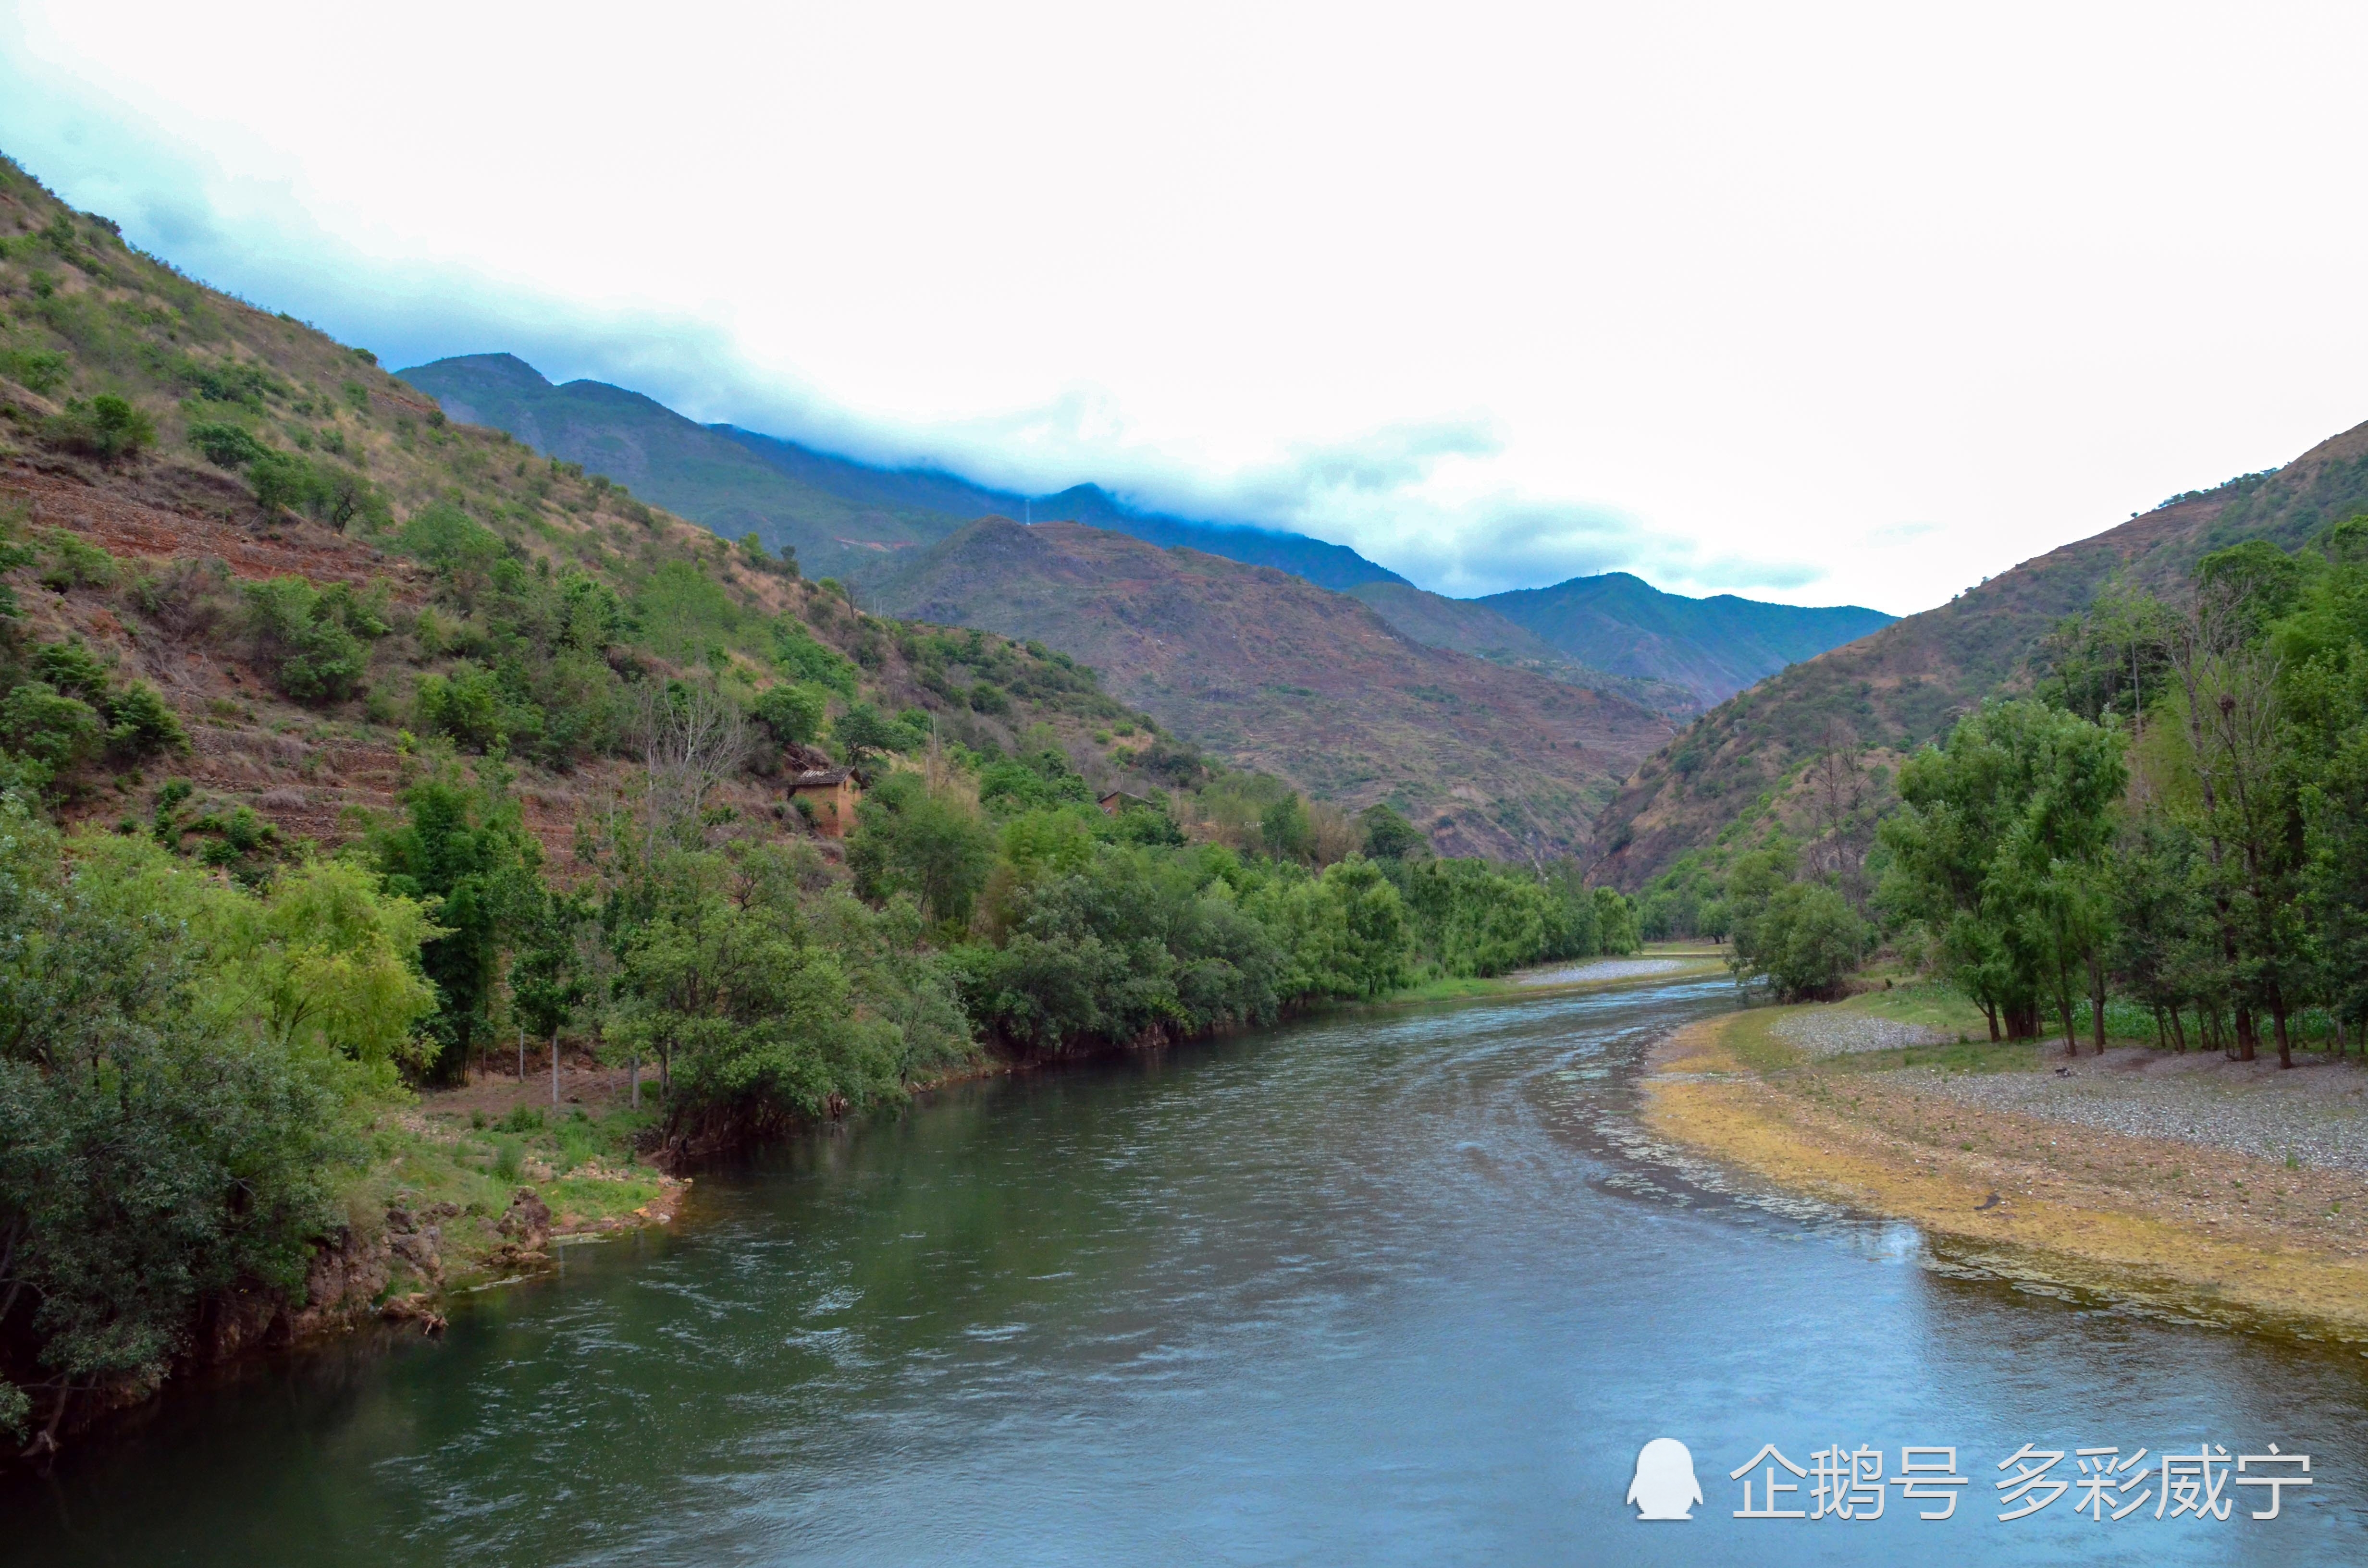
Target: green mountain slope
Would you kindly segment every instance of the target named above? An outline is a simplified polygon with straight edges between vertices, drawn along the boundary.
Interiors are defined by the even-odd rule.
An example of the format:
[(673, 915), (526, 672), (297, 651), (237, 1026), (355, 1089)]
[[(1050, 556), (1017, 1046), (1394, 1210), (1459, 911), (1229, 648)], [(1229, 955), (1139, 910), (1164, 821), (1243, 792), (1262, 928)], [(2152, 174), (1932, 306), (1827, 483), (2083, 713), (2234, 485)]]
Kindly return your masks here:
[(1702, 601), (1663, 593), (1622, 573), (1464, 602), (1428, 593), (1346, 547), (1284, 531), (1198, 520), (1140, 509), (1092, 483), (1038, 497), (996, 489), (934, 468), (883, 468), (727, 425), (701, 426), (638, 393), (588, 380), (555, 386), (515, 356), (494, 354), (444, 358), (401, 373), (458, 420), (502, 429), (537, 450), (616, 479), (671, 510), (733, 540), (753, 531), (771, 548), (793, 547), (806, 570), (866, 585), (901, 572), (908, 556), (982, 516), (1074, 522), (1292, 574), (1321, 587), (1357, 594), (1416, 641), (1521, 666), (1571, 684), (1600, 687), (1672, 713), (1690, 713), (1775, 670), (1872, 630), (1888, 618), (1860, 609), (1806, 609), (1724, 597)]
[(503, 430), (538, 450), (618, 480), (669, 509), (734, 540), (753, 531), (771, 548), (793, 547), (808, 571), (862, 582), (894, 572), (897, 552), (942, 539), (965, 522), (994, 514), (1088, 523), (1167, 546), (1183, 545), (1248, 563), (1276, 567), (1329, 587), (1403, 580), (1346, 547), (1278, 530), (1193, 520), (1134, 508), (1094, 484), (1035, 497), (980, 485), (938, 469), (879, 467), (728, 425), (700, 426), (642, 394), (590, 380), (555, 385), (510, 354), (491, 354), (445, 358), (402, 371), (404, 381), (433, 396), (453, 419)]
[(1580, 663), (1481, 602), (1445, 597), (1403, 582), (1371, 582), (1348, 589), (1401, 632), (1417, 642), (1531, 671), (1563, 682), (1616, 694), (1653, 710), (1681, 718), (1692, 718), (1704, 705), (1689, 687), (1668, 681), (1614, 674)]
[[(74, 212), (0, 158), (0, 562), (18, 613), (0, 618), (0, 684), (23, 677), (28, 649), (81, 644), (105, 667), (115, 697), (144, 681), (186, 732), (188, 751), (126, 768), (112, 757), (66, 756), (58, 790), (67, 814), (158, 821), (167, 780), (184, 788), (190, 848), (242, 820), (245, 856), (349, 838), (360, 812), (386, 812), (417, 767), (412, 740), (451, 739), (463, 752), (507, 749), (527, 822), (557, 862), (637, 767), (623, 741), (645, 696), (683, 676), (749, 702), (792, 681), (817, 683), (841, 715), (859, 699), (917, 713), (946, 740), (1008, 748), (1046, 724), (1096, 786), (1153, 790), (1124, 747), (1091, 737), (1139, 723), (1070, 661), (1042, 650), (886, 622), (571, 463), (534, 454), (502, 431), (459, 423), (360, 351), (199, 284), (124, 244), (106, 220)], [(758, 743), (719, 798), (751, 821), (780, 821), (779, 770), (797, 761), (796, 748)], [(992, 713), (959, 695), (982, 680), (1004, 694)], [(120, 398), (118, 426), (140, 438), (108, 439), (104, 411)]]
[(1664, 592), (1624, 572), (1572, 579), (1550, 587), (1497, 594), (1477, 600), (1574, 660), (1618, 675), (1662, 679), (1688, 687), (1705, 703), (1719, 701), (1791, 665), (1874, 632), (1896, 618), (1858, 607), (1806, 608), (1754, 601), (1725, 594), (1701, 600)]
[(1133, 507), (1096, 484), (1082, 484), (1051, 494), (1031, 496), (983, 486), (937, 469), (888, 469), (870, 466), (784, 439), (726, 426), (712, 426), (802, 482), (861, 504), (935, 509), (967, 520), (988, 516), (1023, 517), (1030, 521), (1074, 521), (1121, 532), (1163, 547), (1183, 546), (1249, 564), (1285, 570), (1325, 587), (1346, 591), (1360, 584), (1404, 582), (1401, 578), (1347, 547), (1281, 530), (1189, 519)]
[(1355, 807), (1386, 799), (1423, 824), (1442, 850), (1520, 858), (1562, 852), (1578, 842), (1619, 777), (1671, 733), (1668, 721), (1633, 703), (1408, 640), (1360, 602), (1285, 574), (1074, 524), (1037, 525), (990, 517), (925, 552), (873, 591), (880, 607), (894, 614), (973, 625), (1065, 649), (1094, 665), (1112, 692), (1200, 745)]
[(615, 479), (648, 499), (730, 539), (754, 532), (770, 548), (793, 547), (806, 570), (817, 575), (861, 576), (895, 551), (934, 542), (960, 526), (963, 517), (921, 506), (851, 498), (792, 476), (730, 437), (695, 423), (643, 395), (589, 380), (555, 386), (515, 356), (494, 354), (445, 359), (401, 372), (405, 381), (434, 397), (453, 420), (503, 430), (536, 450)]
[(2290, 551), (2328, 523), (2368, 509), (2368, 424), (2317, 446), (2283, 468), (2176, 497), (2141, 517), (2023, 562), (1950, 602), (1785, 670), (1706, 713), (1628, 781), (1601, 820), (1597, 878), (1622, 889), (1639, 887), (1684, 852), (1712, 845), (1737, 818), (1773, 810), (1781, 820), (1793, 806), (1801, 764), (1827, 743), (1874, 753), (1870, 762), (1886, 762), (1938, 736), (1959, 716), (1993, 691), (2028, 683), (2032, 660), (2057, 622), (2087, 607), (2101, 587), (2118, 582), (2175, 598), (2203, 554), (2248, 539), (2267, 539)]

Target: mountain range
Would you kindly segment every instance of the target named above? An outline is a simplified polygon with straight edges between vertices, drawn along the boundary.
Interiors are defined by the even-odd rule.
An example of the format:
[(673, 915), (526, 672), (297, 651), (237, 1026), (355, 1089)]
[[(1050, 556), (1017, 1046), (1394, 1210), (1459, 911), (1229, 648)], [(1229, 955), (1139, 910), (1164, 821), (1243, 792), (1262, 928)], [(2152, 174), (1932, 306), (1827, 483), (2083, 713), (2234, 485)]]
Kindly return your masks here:
[(1114, 695), (1210, 751), (1283, 778), (1352, 809), (1385, 801), (1408, 813), (1443, 852), (1531, 859), (1577, 851), (1621, 779), (1674, 733), (1667, 717), (1624, 699), (1411, 640), (1355, 597), (1325, 590), (1294, 574), (1081, 525), (989, 518), (967, 525), (872, 588), (874, 608), (909, 619), (973, 626), (1058, 648), (1087, 660)]
[(904, 572), (908, 557), (985, 516), (1074, 522), (1118, 532), (1162, 548), (1181, 548), (1290, 574), (1320, 588), (1353, 594), (1410, 639), (1635, 700), (1664, 712), (1686, 716), (1795, 661), (1873, 631), (1893, 619), (1865, 608), (1804, 608), (1723, 596), (1700, 600), (1663, 592), (1625, 573), (1577, 578), (1553, 587), (1458, 601), (1423, 590), (1349, 548), (1290, 532), (1138, 509), (1095, 483), (1035, 496), (984, 485), (938, 468), (878, 466), (728, 425), (700, 425), (639, 393), (589, 380), (554, 385), (514, 355), (487, 354), (445, 358), (401, 371), (402, 379), (438, 400), (450, 418), (502, 429), (538, 450), (609, 476), (671, 510), (732, 538), (753, 532), (770, 548), (793, 547), (804, 569), (866, 587)]

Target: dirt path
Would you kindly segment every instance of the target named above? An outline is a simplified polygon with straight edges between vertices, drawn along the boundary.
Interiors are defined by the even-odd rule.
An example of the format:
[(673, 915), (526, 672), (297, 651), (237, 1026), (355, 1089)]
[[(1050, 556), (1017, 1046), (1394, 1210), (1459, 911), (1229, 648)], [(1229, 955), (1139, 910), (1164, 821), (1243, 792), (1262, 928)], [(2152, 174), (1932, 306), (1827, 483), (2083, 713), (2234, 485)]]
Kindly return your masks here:
[[(1993, 1271), (2226, 1321), (2278, 1324), (2368, 1340), (2368, 1175), (2350, 1160), (2350, 1124), (2368, 1074), (2340, 1063), (2268, 1081), (2251, 1070), (2217, 1074), (2215, 1057), (2152, 1074), (2148, 1062), (2079, 1058), (2073, 1079), (2055, 1075), (2061, 1059), (2033, 1053), (2033, 1065), (1976, 1071), (1951, 1067), (1931, 1036), (1907, 1040), (1844, 1009), (1761, 1009), (1703, 1021), (1663, 1044), (1645, 1085), (1647, 1126), (1786, 1188), (1916, 1222)], [(2283, 1156), (2265, 1157), (2263, 1134), (2285, 1127), (2297, 1131)], [(2340, 1131), (2306, 1144), (2299, 1134), (2332, 1126)], [(1942, 1061), (1917, 1067), (1917, 1048)], [(1863, 1043), (1834, 1050), (1837, 1036)]]

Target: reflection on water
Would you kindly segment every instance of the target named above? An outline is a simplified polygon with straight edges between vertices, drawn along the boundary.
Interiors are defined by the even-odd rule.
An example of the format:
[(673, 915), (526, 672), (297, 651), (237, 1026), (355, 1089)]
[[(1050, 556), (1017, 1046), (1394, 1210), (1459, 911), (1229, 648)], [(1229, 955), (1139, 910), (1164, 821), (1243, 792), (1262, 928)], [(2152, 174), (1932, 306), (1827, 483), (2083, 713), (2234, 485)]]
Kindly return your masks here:
[[(47, 1482), (6, 1481), (0, 1560), (142, 1563), (1319, 1563), (2340, 1562), (2368, 1561), (2368, 1362), (2354, 1352), (2167, 1324), (1934, 1272), (1912, 1230), (1735, 1194), (1640, 1140), (1627, 1118), (1638, 1057), (1659, 1032), (1725, 1000), (1719, 985), (1335, 1019), (1118, 1063), (966, 1088), (907, 1117), (812, 1139), (763, 1169), (702, 1182), (682, 1233), (568, 1249), (561, 1278), (478, 1298), (441, 1343), (327, 1352), (172, 1403), (131, 1434), (74, 1453)], [(2064, 1498), (2031, 1519), (1998, 1523), (1997, 1462), (2025, 1443), (2071, 1449), (2186, 1447), (2308, 1451), (2317, 1482), (2275, 1521), (2169, 1519), (2093, 1523)], [(1925, 1524), (1896, 1495), (1879, 1520), (1737, 1521), (1735, 1469), (1770, 1441), (1804, 1469), (1816, 1449), (1953, 1445), (1970, 1483), (1954, 1519)], [(1691, 1449), (1707, 1500), (1690, 1523), (1637, 1524), (1621, 1505), (1641, 1444), (1665, 1436)]]

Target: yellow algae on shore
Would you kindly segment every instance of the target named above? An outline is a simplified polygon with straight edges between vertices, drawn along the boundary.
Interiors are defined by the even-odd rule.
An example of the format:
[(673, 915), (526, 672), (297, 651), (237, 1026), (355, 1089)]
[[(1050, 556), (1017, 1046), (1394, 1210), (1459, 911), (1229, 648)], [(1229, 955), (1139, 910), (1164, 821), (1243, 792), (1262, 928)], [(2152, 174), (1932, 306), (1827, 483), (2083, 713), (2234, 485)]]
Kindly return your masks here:
[[(2306, 1168), (2178, 1139), (2137, 1137), (1982, 1106), (1935, 1093), (1929, 1075), (1874, 1070), (1848, 1058), (1812, 1059), (1774, 1028), (1812, 1009), (1762, 1008), (1702, 1021), (1677, 1033), (1654, 1051), (1643, 1114), (1648, 1129), (1786, 1189), (1920, 1225), (1946, 1255), (2016, 1280), (2078, 1290), (2180, 1314), (2368, 1340), (2368, 1183), (2351, 1169)], [(2058, 1059), (2031, 1051), (2019, 1072), (2053, 1073)], [(1885, 1051), (1895, 1067), (1913, 1054)]]

